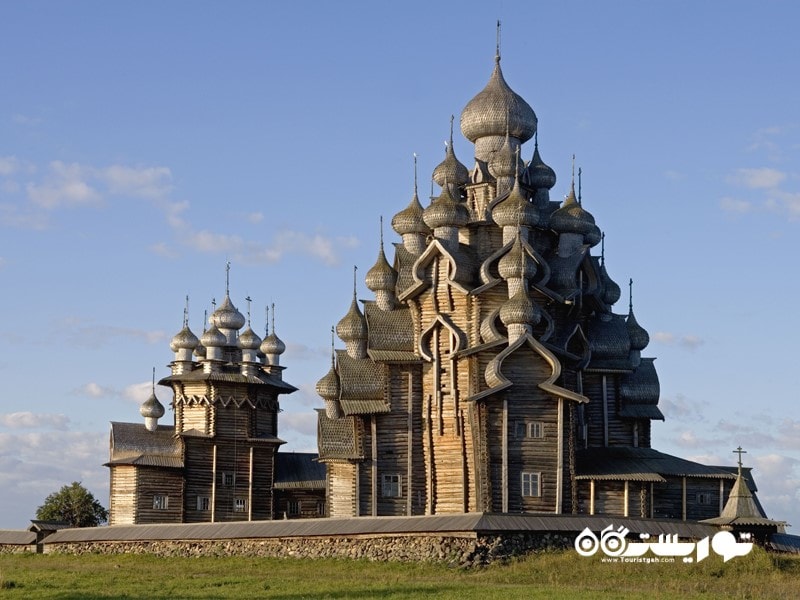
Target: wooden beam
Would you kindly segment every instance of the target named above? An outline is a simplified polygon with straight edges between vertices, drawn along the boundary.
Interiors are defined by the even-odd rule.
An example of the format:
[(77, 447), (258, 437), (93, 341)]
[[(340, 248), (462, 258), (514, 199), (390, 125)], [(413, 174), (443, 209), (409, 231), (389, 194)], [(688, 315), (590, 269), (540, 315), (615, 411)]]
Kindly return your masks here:
[(603, 409), (604, 447), (608, 447), (609, 439), (609, 427), (608, 406), (607, 377), (604, 373), (602, 376), (602, 403)]
[(252, 521), (253, 507), (253, 485), (254, 463), (254, 448), (250, 445), (249, 452), (249, 475), (248, 498), (248, 521)]
[(407, 393), (407, 473), (406, 477), (407, 487), (406, 514), (411, 516), (413, 508), (412, 503), (413, 491), (412, 480), (413, 468), (413, 454), (414, 450), (413, 437), (413, 371), (408, 371), (407, 384), (408, 388)]
[(682, 520), (687, 521), (687, 480), (685, 476), (682, 479)]
[(371, 415), (370, 421), (371, 427), (371, 506), (371, 512), (372, 516), (377, 516), (378, 471), (377, 466), (378, 461), (377, 450), (377, 415)]
[(502, 506), (501, 511), (505, 513), (509, 511), (508, 484), (508, 400), (504, 397), (502, 412), (502, 438), (501, 442), (502, 446), (501, 451), (502, 455), (501, 472)]
[(217, 472), (217, 445), (213, 443), (212, 450), (212, 481), (211, 504), (211, 523), (215, 522), (216, 500)]
[(590, 483), (590, 497), (589, 514), (594, 516), (595, 512), (595, 480), (591, 478)]
[(628, 518), (629, 514), (629, 481), (625, 479), (624, 484), (624, 499), (623, 516)]
[(557, 438), (557, 455), (556, 478), (556, 495), (555, 514), (562, 514), (563, 497), (564, 441), (563, 431), (564, 425), (564, 399), (559, 397), (557, 405), (558, 414), (557, 417), (557, 425), (558, 429)]

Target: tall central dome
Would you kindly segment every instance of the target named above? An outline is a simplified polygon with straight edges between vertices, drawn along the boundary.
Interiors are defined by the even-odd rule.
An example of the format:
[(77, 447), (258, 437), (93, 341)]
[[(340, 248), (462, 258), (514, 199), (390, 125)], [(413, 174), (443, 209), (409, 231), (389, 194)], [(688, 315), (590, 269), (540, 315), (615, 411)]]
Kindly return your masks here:
[(485, 88), (467, 103), (461, 114), (461, 130), (464, 136), (476, 145), (476, 158), (487, 160), (488, 156), (481, 156), (480, 142), (481, 138), (490, 138), (493, 151), (507, 134), (521, 144), (532, 138), (536, 132), (538, 120), (531, 106), (520, 96), (511, 89), (504, 79), (498, 54), (495, 58), (495, 67)]

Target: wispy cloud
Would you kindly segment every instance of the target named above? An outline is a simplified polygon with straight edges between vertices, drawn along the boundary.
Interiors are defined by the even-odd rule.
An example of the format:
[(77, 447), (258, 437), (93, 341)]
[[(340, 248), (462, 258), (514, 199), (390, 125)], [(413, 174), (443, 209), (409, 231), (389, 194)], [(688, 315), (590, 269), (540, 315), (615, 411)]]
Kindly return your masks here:
[(70, 420), (66, 415), (61, 414), (43, 413), (21, 412), (0, 414), (0, 426), (12, 429), (37, 429), (42, 428), (60, 430), (67, 430)]
[(70, 207), (85, 205), (99, 205), (102, 201), (102, 197), (99, 191), (90, 184), (87, 169), (76, 163), (68, 164), (58, 161), (52, 161), (49, 166), (49, 171), (43, 182), (39, 183), (29, 182), (26, 187), (28, 198), (34, 204), (46, 210), (52, 210), (63, 206)]
[(779, 170), (767, 167), (759, 168), (741, 168), (736, 170), (729, 178), (730, 183), (753, 189), (773, 189), (779, 187), (787, 178), (787, 174)]
[(748, 201), (729, 197), (723, 197), (719, 203), (720, 207), (723, 211), (740, 214), (744, 214), (752, 211), (754, 207), (752, 203)]
[(667, 345), (676, 345), (694, 351), (706, 342), (698, 336), (692, 334), (678, 335), (668, 332), (655, 332), (652, 337), (654, 341)]

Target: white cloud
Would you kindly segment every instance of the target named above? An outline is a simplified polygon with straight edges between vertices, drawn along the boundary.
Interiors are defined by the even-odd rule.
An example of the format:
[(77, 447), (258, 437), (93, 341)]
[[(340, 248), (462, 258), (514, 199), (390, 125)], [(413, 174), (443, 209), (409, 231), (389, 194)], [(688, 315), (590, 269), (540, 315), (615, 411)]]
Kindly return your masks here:
[(19, 170), (20, 166), (20, 161), (14, 156), (0, 156), (0, 176), (9, 176), (15, 173)]
[(786, 173), (766, 166), (761, 168), (739, 168), (729, 179), (731, 183), (757, 189), (771, 189), (779, 187), (787, 178)]
[(94, 382), (90, 382), (73, 391), (74, 395), (84, 395), (93, 398), (104, 398), (116, 396), (116, 393), (113, 389)]
[(659, 407), (662, 411), (668, 420), (672, 420), (686, 422), (701, 422), (705, 421), (705, 417), (703, 413), (703, 409), (708, 406), (708, 402), (704, 401), (691, 400), (682, 394), (678, 394), (673, 398), (661, 398), (659, 401)]
[(172, 175), (170, 169), (165, 167), (131, 167), (123, 165), (113, 165), (97, 171), (97, 177), (106, 183), (110, 192), (116, 195), (130, 196), (146, 198), (160, 198), (170, 193), (172, 189)]
[(264, 214), (260, 212), (253, 212), (245, 216), (246, 220), (253, 224), (258, 224), (262, 222), (264, 218)]
[(97, 205), (103, 201), (100, 193), (87, 182), (91, 175), (87, 169), (76, 163), (68, 164), (58, 161), (52, 161), (49, 166), (49, 172), (42, 183), (29, 182), (26, 187), (29, 200), (36, 205), (45, 209), (50, 210), (64, 206)]
[(60, 430), (64, 430), (68, 429), (69, 419), (66, 415), (60, 414), (21, 412), (0, 414), (0, 425), (12, 429), (31, 429), (44, 428)]
[(705, 343), (703, 339), (696, 335), (690, 334), (679, 336), (670, 332), (655, 332), (652, 337), (654, 341), (667, 345), (678, 345), (689, 350), (695, 350)]
[(742, 214), (750, 212), (753, 210), (753, 206), (751, 202), (739, 199), (729, 197), (725, 197), (720, 200), (720, 208), (727, 212)]

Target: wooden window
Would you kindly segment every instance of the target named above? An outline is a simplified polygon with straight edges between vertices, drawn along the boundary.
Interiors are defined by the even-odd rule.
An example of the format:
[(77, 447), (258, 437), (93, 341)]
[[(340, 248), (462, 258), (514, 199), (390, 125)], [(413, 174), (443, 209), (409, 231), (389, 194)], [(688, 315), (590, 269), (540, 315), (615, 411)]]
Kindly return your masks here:
[(401, 476), (398, 474), (384, 474), (382, 477), (382, 497), (391, 498), (397, 498), (402, 497), (402, 485)]
[(247, 500), (244, 498), (234, 498), (234, 512), (245, 512), (247, 509)]
[(698, 492), (696, 495), (696, 500), (697, 504), (704, 505), (708, 505), (712, 504), (713, 496), (711, 492)]
[(168, 499), (169, 499), (168, 495), (153, 495), (153, 510), (168, 510)]
[(522, 495), (528, 497), (541, 497), (541, 473), (524, 472), (521, 474), (522, 484)]
[(535, 422), (517, 421), (515, 424), (515, 438), (520, 439), (542, 439), (544, 436), (544, 423), (536, 421)]
[(530, 438), (539, 439), (544, 438), (544, 424), (541, 422), (529, 422), (528, 425), (528, 437)]
[(289, 500), (287, 503), (287, 515), (291, 517), (292, 516), (299, 516), (301, 513), (301, 501), (297, 500)]
[(235, 473), (229, 472), (221, 472), (221, 485), (229, 487), (235, 485)]
[(196, 507), (198, 511), (210, 511), (210, 498), (205, 496), (197, 496)]
[(325, 515), (325, 501), (321, 500), (317, 502), (316, 512), (317, 516), (324, 517)]

